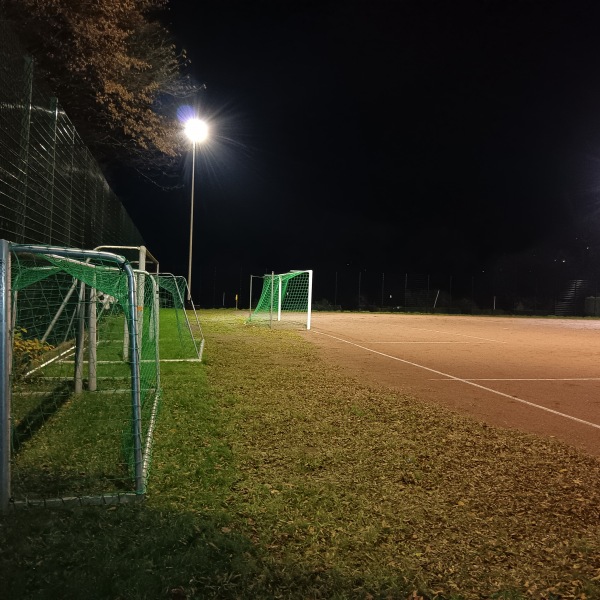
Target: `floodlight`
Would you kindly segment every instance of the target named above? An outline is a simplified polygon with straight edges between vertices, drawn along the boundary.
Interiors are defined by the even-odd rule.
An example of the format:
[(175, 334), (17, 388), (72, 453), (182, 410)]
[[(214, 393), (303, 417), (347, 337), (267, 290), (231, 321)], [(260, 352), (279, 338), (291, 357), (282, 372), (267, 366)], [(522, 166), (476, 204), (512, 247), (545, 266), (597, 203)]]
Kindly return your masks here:
[(208, 126), (205, 121), (197, 118), (192, 118), (187, 120), (185, 124), (185, 132), (187, 136), (194, 144), (203, 142), (207, 139), (208, 135)]

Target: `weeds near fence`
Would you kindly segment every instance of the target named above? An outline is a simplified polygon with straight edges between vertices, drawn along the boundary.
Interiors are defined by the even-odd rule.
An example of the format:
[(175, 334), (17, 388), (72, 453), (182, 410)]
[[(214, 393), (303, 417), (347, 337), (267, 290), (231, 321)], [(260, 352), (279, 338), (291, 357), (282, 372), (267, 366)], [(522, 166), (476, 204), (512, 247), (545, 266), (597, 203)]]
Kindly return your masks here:
[(162, 373), (164, 399), (156, 435), (148, 498), (144, 505), (20, 512), (2, 518), (0, 533), (0, 584), (8, 597), (165, 598), (331, 598), (544, 599), (600, 597), (600, 462), (554, 441), (487, 427), (408, 397), (363, 385), (325, 364), (317, 349), (294, 333), (248, 327), (231, 311), (217, 311), (203, 314), (207, 338), (206, 363), (165, 363)]
[(26, 339), (27, 329), (21, 328), (14, 334), (13, 355), (13, 371), (12, 376), (15, 381), (19, 381), (35, 364), (43, 355), (53, 349), (53, 346), (46, 342), (43, 342), (36, 338), (30, 339)]

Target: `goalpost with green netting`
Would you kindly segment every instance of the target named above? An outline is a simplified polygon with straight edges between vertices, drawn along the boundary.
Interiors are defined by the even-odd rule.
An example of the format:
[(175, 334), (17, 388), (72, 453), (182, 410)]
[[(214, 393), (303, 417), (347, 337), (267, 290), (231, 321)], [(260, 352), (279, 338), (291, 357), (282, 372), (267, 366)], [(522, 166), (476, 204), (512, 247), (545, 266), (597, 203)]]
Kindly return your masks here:
[(168, 273), (161, 273), (155, 276), (158, 284), (161, 330), (165, 330), (170, 333), (161, 336), (161, 346), (162, 361), (191, 361), (196, 360), (201, 361), (205, 344), (205, 340), (199, 318), (195, 307), (192, 302), (190, 311), (185, 311), (185, 301), (187, 290), (187, 282), (185, 278)]
[(151, 442), (160, 400), (158, 282), (156, 277), (139, 270), (135, 271), (124, 257), (107, 252), (15, 244), (0, 239), (0, 510), (25, 505), (109, 503), (140, 499), (145, 494), (151, 458)]
[[(272, 273), (261, 276), (250, 276), (250, 307), (249, 322), (268, 322), (271, 327), (275, 324), (289, 324), (303, 326), (310, 330), (311, 324), (312, 302), (312, 284), (313, 274), (312, 270), (295, 270), (287, 273), (279, 274)], [(253, 310), (253, 280), (262, 280), (262, 288), (260, 296)]]
[[(148, 263), (154, 264), (156, 272), (151, 274), (157, 285), (155, 300), (157, 304), (156, 310), (161, 312), (159, 321), (166, 325), (168, 334), (161, 342), (161, 361), (188, 361), (201, 360), (205, 341), (195, 306), (191, 301), (191, 319), (186, 310), (184, 300), (186, 296), (191, 299), (186, 279), (181, 276), (176, 276), (170, 273), (161, 273), (158, 259), (153, 256), (145, 246), (121, 246), (103, 245), (95, 248), (96, 251), (103, 251), (116, 252), (126, 257), (132, 265), (137, 263), (139, 272), (144, 275)], [(177, 332), (177, 339), (174, 338), (173, 332)]]

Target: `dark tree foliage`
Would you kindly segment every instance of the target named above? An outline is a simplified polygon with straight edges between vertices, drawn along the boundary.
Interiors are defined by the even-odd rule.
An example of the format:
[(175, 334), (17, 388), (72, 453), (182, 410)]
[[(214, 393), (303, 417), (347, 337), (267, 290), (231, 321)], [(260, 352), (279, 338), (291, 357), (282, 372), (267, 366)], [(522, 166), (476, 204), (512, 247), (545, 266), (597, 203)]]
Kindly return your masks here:
[(49, 84), (86, 143), (105, 167), (115, 162), (135, 167), (153, 175), (167, 168), (182, 148), (180, 130), (174, 113), (177, 99), (195, 94), (197, 87), (184, 75), (186, 60), (184, 53), (178, 53), (169, 33), (159, 20), (167, 9), (168, 0), (0, 0), (0, 9), (9, 20), (36, 62), (37, 69)]

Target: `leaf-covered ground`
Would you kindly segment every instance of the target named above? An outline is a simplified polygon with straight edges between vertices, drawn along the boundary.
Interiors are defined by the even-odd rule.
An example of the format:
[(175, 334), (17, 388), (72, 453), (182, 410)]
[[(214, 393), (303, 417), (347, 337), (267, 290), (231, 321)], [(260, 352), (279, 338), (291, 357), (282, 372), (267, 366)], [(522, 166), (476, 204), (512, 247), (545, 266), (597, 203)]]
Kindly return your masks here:
[(386, 390), (366, 387), (326, 365), (316, 349), (292, 333), (242, 327), (225, 330), (213, 338), (214, 356), (209, 375), (210, 384), (230, 399), (232, 450), (239, 459), (240, 476), (230, 499), (245, 520), (242, 530), (269, 551), (269, 561), (288, 564), (326, 580), (328, 573), (354, 582), (356, 593), (393, 594), (410, 587), (430, 595), (488, 598), (496, 594), (540, 598), (600, 598), (600, 462), (556, 441), (485, 426), (470, 419)]
[(434, 598), (438, 600), (600, 598), (600, 462), (556, 441), (485, 426), (436, 406), (388, 390), (366, 386), (328, 365), (317, 348), (295, 333), (247, 326), (227, 310), (202, 314), (207, 341), (204, 363), (166, 363), (161, 373), (165, 394), (156, 430), (148, 498), (142, 505), (18, 511), (0, 518), (0, 594), (1, 598), (168, 599), (382, 599)]

